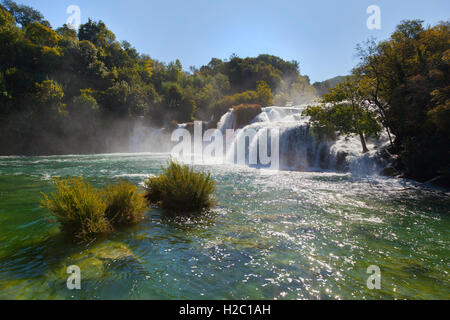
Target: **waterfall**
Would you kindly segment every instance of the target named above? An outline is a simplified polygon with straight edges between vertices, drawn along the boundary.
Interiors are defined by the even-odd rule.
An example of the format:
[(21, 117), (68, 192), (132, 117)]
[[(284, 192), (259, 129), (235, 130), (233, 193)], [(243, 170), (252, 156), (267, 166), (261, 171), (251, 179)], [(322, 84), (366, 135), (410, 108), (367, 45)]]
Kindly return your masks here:
[[(267, 107), (249, 123), (238, 131), (236, 113), (231, 109), (223, 115), (217, 125), (217, 131), (224, 139), (223, 149), (218, 153), (222, 162), (248, 165), (261, 168), (274, 168), (286, 170), (350, 172), (355, 175), (367, 175), (377, 173), (382, 167), (377, 151), (389, 142), (386, 134), (382, 134), (380, 139), (367, 139), (367, 145), (370, 152), (363, 154), (359, 136), (340, 137), (335, 141), (323, 141), (314, 135), (309, 124), (309, 118), (302, 115), (307, 105), (288, 107)], [(170, 152), (175, 143), (170, 141), (172, 133), (165, 129), (156, 129), (146, 126), (141, 122), (137, 122), (130, 140), (130, 148), (132, 152)], [(179, 124), (175, 132), (179, 137), (183, 136), (183, 130), (189, 130), (188, 136), (193, 138), (194, 124)], [(272, 152), (277, 154), (277, 166), (268, 165), (264, 161), (274, 156)], [(195, 148), (188, 148), (187, 152), (183, 152), (186, 161), (190, 161)], [(203, 162), (212, 161), (216, 163), (217, 159), (205, 159), (206, 156), (200, 153), (200, 160), (203, 156)], [(231, 137), (227, 137), (227, 131), (234, 130)], [(261, 140), (266, 140), (266, 147), (261, 147)], [(200, 141), (204, 148), (211, 143)], [(276, 149), (273, 143), (277, 142)], [(207, 129), (204, 125), (201, 129)]]
[[(258, 132), (249, 141), (246, 157), (252, 154), (258, 154), (258, 140), (264, 130), (275, 128), (279, 130), (279, 169), (309, 171), (329, 171), (350, 172), (356, 175), (365, 175), (377, 173), (381, 168), (377, 154), (378, 149), (387, 143), (387, 137), (383, 134), (379, 140), (368, 139), (367, 143), (370, 153), (363, 154), (359, 137), (341, 137), (335, 141), (322, 141), (312, 134), (308, 117), (301, 116), (307, 105), (291, 107), (267, 107), (236, 135), (226, 156), (227, 162), (234, 162), (234, 150), (239, 140), (246, 136), (249, 130)], [(234, 112), (231, 108), (218, 122), (218, 129), (224, 133), (226, 129), (235, 129), (236, 123)]]
[(236, 120), (233, 109), (230, 109), (229, 111), (222, 116), (217, 125), (217, 129), (221, 131), (223, 133), (225, 133), (225, 130), (230, 129), (236, 129)]

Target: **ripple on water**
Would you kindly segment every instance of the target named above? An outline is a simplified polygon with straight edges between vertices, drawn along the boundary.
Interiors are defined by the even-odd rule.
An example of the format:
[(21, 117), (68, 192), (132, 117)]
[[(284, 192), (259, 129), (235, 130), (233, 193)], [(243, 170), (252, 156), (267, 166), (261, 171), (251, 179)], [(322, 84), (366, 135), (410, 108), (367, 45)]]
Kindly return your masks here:
[[(61, 233), (57, 223), (51, 221), (48, 212), (39, 208), (40, 191), (48, 192), (52, 190), (51, 178), (58, 176), (82, 175), (98, 186), (122, 179), (141, 185), (146, 177), (159, 174), (167, 158), (163, 155), (139, 154), (19, 158), (15, 157), (0, 157), (0, 298), (71, 299), (297, 299), (449, 298), (450, 294), (448, 273), (450, 240), (449, 194), (439, 190), (405, 190), (415, 182), (375, 177), (357, 177), (345, 174), (310, 172), (275, 172), (228, 166), (199, 166), (200, 170), (211, 170), (217, 183), (218, 208), (196, 219), (175, 219), (155, 209), (149, 210), (143, 223), (120, 231), (109, 237), (87, 245), (74, 244)], [(82, 293), (67, 293), (65, 267), (74, 263), (84, 266), (85, 277)], [(367, 290), (367, 268), (377, 264), (382, 270), (382, 289), (378, 291)]]

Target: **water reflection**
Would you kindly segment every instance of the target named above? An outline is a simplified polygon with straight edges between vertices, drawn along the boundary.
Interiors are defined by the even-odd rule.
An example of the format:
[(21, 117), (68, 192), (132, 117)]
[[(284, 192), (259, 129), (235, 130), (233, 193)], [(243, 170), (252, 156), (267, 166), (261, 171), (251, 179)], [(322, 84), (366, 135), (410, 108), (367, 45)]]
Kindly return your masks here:
[[(197, 217), (174, 217), (152, 207), (141, 224), (119, 229), (116, 233), (87, 244), (75, 243), (60, 232), (58, 224), (48, 220), (49, 213), (39, 208), (40, 191), (52, 191), (51, 177), (81, 174), (98, 186), (123, 178), (139, 185), (146, 175), (160, 173), (165, 156), (144, 155), (113, 155), (25, 158), (0, 158), (0, 298), (70, 299), (300, 299), (447, 298), (450, 294), (449, 270), (450, 254), (450, 237), (449, 194), (441, 190), (404, 190), (414, 182), (374, 177), (356, 177), (351, 175), (319, 172), (266, 172), (249, 168), (218, 166), (203, 166), (198, 168), (211, 171), (217, 183), (218, 207)], [(67, 291), (65, 269), (71, 264), (79, 264), (84, 275), (81, 292)], [(366, 288), (368, 265), (378, 265), (382, 272), (382, 289), (374, 292)]]

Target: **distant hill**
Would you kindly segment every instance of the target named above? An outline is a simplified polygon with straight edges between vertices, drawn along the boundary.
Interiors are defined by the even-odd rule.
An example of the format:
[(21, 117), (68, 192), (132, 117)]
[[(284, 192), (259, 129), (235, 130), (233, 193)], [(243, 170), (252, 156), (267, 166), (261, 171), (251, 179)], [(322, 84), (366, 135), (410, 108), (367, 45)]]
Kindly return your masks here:
[(328, 90), (333, 88), (339, 83), (345, 80), (346, 76), (338, 76), (333, 78), (326, 80), (322, 82), (316, 82), (312, 85), (316, 90), (318, 96), (322, 96), (324, 94), (328, 93)]

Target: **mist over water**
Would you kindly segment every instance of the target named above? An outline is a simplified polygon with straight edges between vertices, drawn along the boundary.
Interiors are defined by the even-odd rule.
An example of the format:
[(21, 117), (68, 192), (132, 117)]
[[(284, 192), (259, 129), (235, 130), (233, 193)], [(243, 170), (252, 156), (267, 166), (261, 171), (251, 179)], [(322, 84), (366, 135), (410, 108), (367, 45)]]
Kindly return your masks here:
[(156, 128), (148, 126), (143, 123), (143, 119), (138, 119), (135, 123), (131, 131), (129, 143), (128, 147), (125, 152), (137, 153), (148, 152), (170, 152), (172, 145), (170, 138), (170, 134), (163, 128)]
[[(202, 163), (236, 163), (237, 146), (241, 141), (245, 146), (246, 163), (249, 164), (248, 158), (252, 155), (258, 155), (261, 141), (266, 141), (268, 146), (267, 155), (271, 155), (271, 132), (276, 132), (276, 137), (272, 137), (278, 142), (279, 163), (275, 169), (303, 171), (350, 172), (356, 175), (369, 175), (376, 174), (386, 165), (377, 154), (380, 149), (388, 145), (388, 138), (386, 134), (381, 134), (379, 138), (369, 138), (367, 142), (369, 153), (363, 154), (359, 137), (340, 137), (335, 141), (321, 141), (314, 135), (308, 122), (310, 117), (301, 116), (307, 105), (292, 107), (267, 107), (248, 124), (242, 128), (238, 128), (235, 112), (231, 109), (220, 118), (217, 127), (223, 137), (223, 158), (210, 159), (204, 154)], [(138, 123), (131, 137), (129, 152), (170, 152), (177, 142), (170, 141), (171, 135), (164, 129), (154, 129)], [(193, 155), (194, 151), (193, 146), (191, 153), (181, 155), (181, 160), (193, 163), (198, 163)], [(235, 134), (230, 141), (225, 141), (227, 130), (234, 130)], [(182, 136), (182, 131), (187, 128), (187, 124), (180, 124), (178, 128), (178, 136)], [(194, 143), (194, 133), (190, 132), (192, 146)], [(258, 162), (254, 167), (266, 168)], [(207, 129), (203, 123), (203, 132)], [(203, 143), (204, 148), (210, 143)]]

